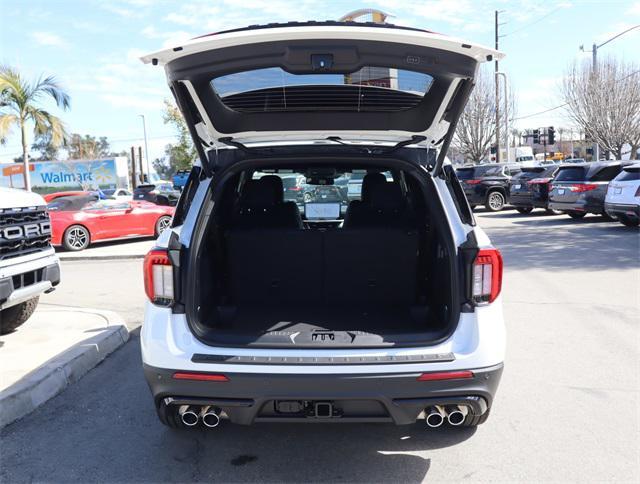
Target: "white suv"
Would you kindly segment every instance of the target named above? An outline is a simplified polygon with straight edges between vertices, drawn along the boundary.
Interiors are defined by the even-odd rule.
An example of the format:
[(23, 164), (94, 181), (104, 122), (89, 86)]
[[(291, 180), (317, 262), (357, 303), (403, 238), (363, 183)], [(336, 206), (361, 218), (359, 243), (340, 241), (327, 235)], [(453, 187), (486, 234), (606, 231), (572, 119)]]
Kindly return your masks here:
[(622, 224), (632, 227), (637, 227), (640, 223), (640, 163), (623, 166), (621, 173), (609, 183), (605, 200), (605, 212), (612, 217), (616, 217)]
[(51, 226), (44, 199), (38, 194), (21, 190), (0, 187), (0, 334), (9, 333), (28, 320), (36, 308), (40, 294), (52, 291), (61, 279), (58, 259), (50, 243), (51, 235)]
[[(252, 27), (205, 36), (143, 58), (144, 62), (164, 65), (169, 84), (198, 148), (200, 161), (191, 173), (176, 210), (171, 230), (164, 231), (144, 262), (147, 303), (141, 338), (143, 367), (161, 422), (172, 427), (218, 425), (222, 418), (241, 424), (266, 421), (425, 422), (429, 427), (478, 425), (487, 419), (503, 368), (505, 337), (501, 302), (502, 258), (481, 229), (477, 227), (461, 187), (444, 157), (480, 63), (502, 56), (496, 51), (430, 32), (386, 25), (327, 22), (312, 22)], [(318, 196), (302, 204), (284, 200), (282, 178), (300, 174)], [(360, 194), (338, 202), (325, 187), (363, 176)]]

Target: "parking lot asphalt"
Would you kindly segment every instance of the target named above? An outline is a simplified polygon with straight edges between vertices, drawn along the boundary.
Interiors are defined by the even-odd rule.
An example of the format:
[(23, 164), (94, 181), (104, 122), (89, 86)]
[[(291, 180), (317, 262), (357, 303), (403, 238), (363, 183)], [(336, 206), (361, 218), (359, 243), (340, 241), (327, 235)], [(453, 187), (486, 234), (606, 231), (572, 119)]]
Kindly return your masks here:
[[(524, 216), (510, 210), (498, 213), (477, 213), (477, 218), (506, 259), (503, 299), (508, 336), (507, 359), (503, 378), (489, 421), (475, 430), (442, 428), (428, 431), (424, 425), (401, 427), (374, 424), (330, 425), (263, 424), (246, 427), (225, 424), (213, 430), (171, 431), (158, 423), (142, 373), (137, 332), (132, 332), (131, 341), (77, 383), (27, 417), (1, 431), (0, 481), (131, 482), (186, 481), (297, 481), (390, 482), (449, 481), (639, 481), (640, 388), (639, 321), (640, 308), (639, 232), (591, 215), (578, 222), (564, 216), (547, 216), (542, 212)], [(104, 286), (99, 298), (106, 305), (123, 304), (132, 320), (141, 318), (140, 260), (105, 264), (97, 262), (63, 263), (65, 283), (75, 287), (57, 291), (60, 298), (68, 291), (80, 299), (92, 290), (80, 286), (87, 277), (99, 278), (91, 283)], [(101, 308), (93, 299), (85, 304)]]

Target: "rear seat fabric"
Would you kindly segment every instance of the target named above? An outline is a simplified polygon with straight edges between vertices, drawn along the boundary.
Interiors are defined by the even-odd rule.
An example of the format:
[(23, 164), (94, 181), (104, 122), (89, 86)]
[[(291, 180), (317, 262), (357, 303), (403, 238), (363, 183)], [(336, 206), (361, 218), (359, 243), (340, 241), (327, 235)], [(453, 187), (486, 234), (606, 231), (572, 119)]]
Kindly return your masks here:
[(234, 229), (229, 231), (226, 238), (231, 280), (230, 288), (233, 301), (238, 305), (249, 303), (320, 304), (344, 304), (365, 303), (370, 306), (411, 304), (415, 301), (416, 291), (418, 252), (418, 233), (398, 228), (372, 228), (368, 229), (341, 229), (328, 231), (310, 230), (252, 230)]
[(348, 208), (344, 224), (344, 228), (367, 227), (381, 227), (385, 226), (404, 227), (410, 224), (411, 217), (400, 186), (397, 182), (388, 182), (381, 173), (366, 175), (363, 181), (362, 202), (352, 201)]
[(284, 202), (284, 194), (282, 180), (278, 176), (268, 175), (256, 180), (247, 181), (243, 189), (233, 221), (233, 227), (250, 228), (303, 228), (302, 218), (295, 202)]

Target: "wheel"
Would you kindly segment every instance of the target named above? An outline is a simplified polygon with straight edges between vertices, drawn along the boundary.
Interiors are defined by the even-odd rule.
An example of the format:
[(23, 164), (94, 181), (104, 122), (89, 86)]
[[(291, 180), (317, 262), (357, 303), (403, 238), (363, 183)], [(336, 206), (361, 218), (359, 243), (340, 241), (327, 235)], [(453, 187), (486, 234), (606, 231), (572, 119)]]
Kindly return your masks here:
[(155, 226), (155, 233), (156, 237), (158, 236), (171, 225), (171, 217), (166, 215), (158, 218), (158, 219)]
[(566, 213), (572, 218), (575, 219), (580, 219), (586, 216), (586, 212), (582, 212), (570, 211)]
[(86, 228), (80, 225), (73, 225), (66, 229), (63, 236), (63, 247), (68, 250), (73, 251), (78, 251), (86, 249), (90, 243), (90, 233)]
[(560, 215), (564, 212), (558, 210), (550, 209), (546, 209), (547, 216), (548, 215)]
[(619, 215), (618, 219), (620, 223), (628, 227), (635, 227), (639, 226), (640, 222), (640, 219), (634, 217), (634, 218), (630, 217), (626, 215)]
[(6, 334), (13, 331), (29, 319), (35, 310), (38, 303), (39, 297), (36, 297), (27, 301), (0, 311), (0, 334)]
[(522, 214), (528, 214), (532, 212), (533, 208), (534, 207), (519, 207), (515, 209)]
[(497, 191), (493, 191), (488, 194), (486, 203), (486, 207), (489, 211), (493, 212), (497, 212), (502, 210), (505, 204), (505, 196), (501, 192)]

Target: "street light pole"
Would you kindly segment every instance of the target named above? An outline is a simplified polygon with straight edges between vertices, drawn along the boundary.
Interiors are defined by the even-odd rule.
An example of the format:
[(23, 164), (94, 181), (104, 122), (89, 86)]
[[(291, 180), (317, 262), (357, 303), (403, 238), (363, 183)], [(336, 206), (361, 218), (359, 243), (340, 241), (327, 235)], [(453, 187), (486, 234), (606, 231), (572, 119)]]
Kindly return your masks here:
[(506, 162), (510, 162), (510, 146), (509, 142), (510, 126), (509, 114), (508, 103), (509, 94), (508, 87), (508, 80), (505, 72), (497, 71), (495, 81), (498, 85), (498, 77), (502, 76), (504, 83), (504, 105), (505, 127), (506, 151)]
[(145, 115), (143, 114), (138, 115), (142, 118), (143, 130), (144, 137), (145, 153), (146, 166), (147, 170), (147, 175), (149, 178), (148, 182), (151, 182), (150, 171), (149, 157), (148, 150), (148, 144), (147, 137), (146, 124)]

